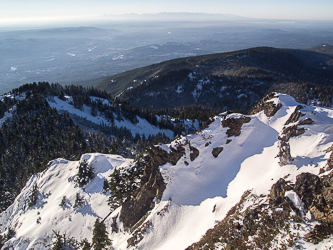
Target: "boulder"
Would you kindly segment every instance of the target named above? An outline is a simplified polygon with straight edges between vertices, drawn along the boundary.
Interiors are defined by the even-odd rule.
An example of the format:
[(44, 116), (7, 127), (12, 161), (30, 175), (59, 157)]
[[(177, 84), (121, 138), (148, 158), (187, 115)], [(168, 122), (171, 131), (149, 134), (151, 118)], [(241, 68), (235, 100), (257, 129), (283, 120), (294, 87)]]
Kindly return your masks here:
[(219, 154), (223, 151), (223, 147), (215, 147), (217, 148), (213, 148), (212, 153), (212, 155), (216, 158), (217, 158)]
[(197, 148), (190, 146), (190, 152), (191, 150), (190, 156), (190, 160), (193, 161), (197, 158), (199, 154), (199, 150)]
[(284, 202), (285, 200), (285, 192), (290, 189), (284, 179), (280, 178), (271, 188), (270, 193), (270, 197), (269, 204), (274, 207), (278, 206)]

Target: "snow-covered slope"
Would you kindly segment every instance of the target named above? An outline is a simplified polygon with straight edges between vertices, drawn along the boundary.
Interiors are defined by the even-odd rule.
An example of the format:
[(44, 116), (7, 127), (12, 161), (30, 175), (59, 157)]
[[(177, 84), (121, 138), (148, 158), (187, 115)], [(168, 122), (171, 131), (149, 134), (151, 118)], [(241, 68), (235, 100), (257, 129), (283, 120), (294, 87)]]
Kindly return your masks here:
[[(274, 98), (268, 101), (280, 107), (274, 115), (269, 117), (263, 111), (247, 117), (240, 114), (221, 114), (205, 129), (194, 134), (178, 138), (169, 145), (159, 145), (160, 148), (168, 152), (180, 145), (184, 148), (185, 152), (175, 165), (167, 163), (159, 167), (166, 186), (161, 201), (154, 200), (155, 205), (141, 222), (131, 232), (125, 231), (121, 221), (117, 218), (118, 232), (111, 232), (111, 224), (121, 211), (121, 207), (115, 210), (105, 222), (114, 249), (184, 249), (200, 239), (204, 234), (218, 222), (224, 219), (227, 213), (241, 198), (245, 191), (249, 190), (256, 196), (267, 196), (273, 184), (282, 178), (295, 184), (297, 174), (304, 172), (325, 175), (330, 171), (326, 166), (331, 153), (326, 151), (333, 143), (333, 110), (302, 105), (302, 109), (290, 96), (279, 94)], [(31, 178), (26, 187), (16, 199), (13, 205), (1, 214), (1, 231), (5, 232), (8, 227), (15, 229), (16, 235), (6, 245), (14, 244), (14, 249), (43, 249), (44, 244), (50, 244), (53, 234), (52, 229), (79, 239), (86, 238), (91, 241), (93, 223), (97, 217), (104, 218), (110, 211), (106, 201), (108, 195), (101, 192), (104, 179), (109, 177), (115, 167), (122, 166), (129, 168), (133, 164), (128, 160), (117, 156), (94, 154), (86, 154), (81, 157), (87, 159), (95, 169), (96, 177), (83, 189), (79, 188), (73, 180), (77, 172), (78, 162), (70, 162), (63, 159), (55, 160), (45, 172)], [(281, 164), (279, 141), (284, 135), (284, 128), (292, 126), (298, 124), (298, 129), (304, 128), (304, 133), (291, 137), (288, 141), (292, 159), (286, 164)], [(40, 193), (37, 205), (31, 208), (26, 207), (26, 201), (35, 183), (37, 183)], [(73, 208), (76, 192), (85, 198), (86, 204), (77, 210)], [(299, 124), (289, 119), (298, 109), (302, 114), (298, 120), (312, 120), (314, 124), (306, 123)], [(332, 237), (315, 246), (318, 250), (333, 245)], [(296, 193), (290, 192), (285, 194), (298, 206), (302, 206)], [(240, 126), (233, 124), (225, 126), (227, 120), (244, 120)], [(64, 194), (68, 200), (68, 206), (64, 208), (59, 206)], [(301, 242), (305, 248), (313, 248), (313, 243)], [(233, 135), (230, 131), (231, 127), (235, 129)]]
[[(115, 155), (86, 154), (81, 157), (82, 162), (85, 158), (97, 174), (93, 180), (82, 189), (77, 184), (74, 180), (78, 172), (79, 161), (68, 161), (64, 159), (57, 159), (51, 162), (47, 170), (39, 174), (32, 177), (15, 201), (0, 217), (1, 231), (5, 233), (7, 228), (15, 229), (17, 235), (5, 246), (14, 246), (14, 249), (45, 249), (47, 244), (51, 243), (54, 234), (53, 230), (69, 237), (74, 237), (79, 240), (86, 238), (91, 240), (92, 234), (92, 229), (96, 218), (102, 219), (107, 216), (109, 212), (109, 208), (107, 204), (107, 198), (108, 194), (103, 194), (102, 189), (104, 180), (109, 177), (115, 167), (129, 166), (131, 160)], [(39, 191), (37, 205), (28, 208), (28, 202), (32, 189), (36, 183)], [(75, 199), (77, 194), (83, 197), (85, 203), (82, 207), (74, 208)], [(65, 195), (66, 201), (66, 205), (61, 208), (60, 203)], [(106, 224), (109, 228), (110, 225), (107, 220)]]

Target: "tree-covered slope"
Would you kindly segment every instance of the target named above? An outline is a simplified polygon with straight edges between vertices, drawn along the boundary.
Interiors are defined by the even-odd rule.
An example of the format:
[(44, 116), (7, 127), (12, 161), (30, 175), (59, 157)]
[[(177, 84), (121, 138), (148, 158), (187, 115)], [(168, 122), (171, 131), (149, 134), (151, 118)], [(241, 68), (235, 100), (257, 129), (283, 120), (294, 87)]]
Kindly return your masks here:
[[(206, 105), (212, 107), (218, 107), (222, 110), (230, 109), (237, 110), (248, 109), (268, 93), (270, 88), (282, 84), (295, 83), (299, 84), (306, 83), (323, 86), (332, 86), (333, 69), (332, 64), (333, 60), (332, 55), (306, 50), (279, 49), (264, 47), (258, 47), (239, 51), (185, 58), (172, 60), (111, 76), (97, 85), (98, 89), (105, 90), (113, 95), (119, 95), (130, 103), (139, 107), (156, 109), (163, 108), (172, 108), (189, 105)], [(295, 85), (297, 90), (302, 90), (299, 86)]]

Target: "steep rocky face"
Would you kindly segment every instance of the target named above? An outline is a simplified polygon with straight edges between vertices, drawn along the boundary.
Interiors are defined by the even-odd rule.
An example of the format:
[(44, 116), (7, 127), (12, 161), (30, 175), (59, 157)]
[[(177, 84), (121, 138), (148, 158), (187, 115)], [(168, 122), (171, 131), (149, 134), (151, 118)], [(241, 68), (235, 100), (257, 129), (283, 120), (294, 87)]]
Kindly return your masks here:
[(171, 151), (172, 152), (168, 153), (160, 148), (152, 146), (149, 153), (151, 159), (144, 167), (144, 173), (141, 179), (141, 186), (133, 199), (128, 199), (122, 204), (122, 208), (121, 213), (119, 218), (123, 223), (125, 230), (130, 230), (132, 231), (140, 225), (141, 220), (154, 205), (153, 201), (155, 197), (160, 200), (166, 187), (162, 176), (159, 170), (159, 166), (163, 165), (168, 162), (169, 162), (175, 165), (185, 152), (185, 149), (180, 145), (175, 149), (171, 147)]
[(250, 122), (251, 118), (246, 116), (241, 116), (243, 117), (237, 118), (232, 117), (228, 118), (224, 117), (221, 123), (223, 127), (229, 127), (229, 128), (226, 133), (229, 136), (227, 137), (235, 136), (239, 136), (241, 133), (241, 128), (244, 123), (246, 123)]
[(282, 107), (282, 104), (275, 105), (275, 103), (271, 101), (269, 101), (277, 97), (275, 97), (275, 93), (270, 93), (261, 100), (253, 109), (251, 113), (252, 114), (254, 114), (264, 111), (265, 115), (268, 117), (274, 116), (278, 110)]

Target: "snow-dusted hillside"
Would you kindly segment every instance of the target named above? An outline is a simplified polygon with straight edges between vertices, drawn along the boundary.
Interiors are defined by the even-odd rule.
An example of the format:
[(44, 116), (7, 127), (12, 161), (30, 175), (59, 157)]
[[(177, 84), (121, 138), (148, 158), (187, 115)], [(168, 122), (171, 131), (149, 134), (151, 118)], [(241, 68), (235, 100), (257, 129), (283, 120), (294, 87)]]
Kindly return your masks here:
[[(82, 117), (94, 123), (99, 124), (111, 125), (110, 121), (103, 117), (99, 115), (94, 117), (91, 113), (91, 107), (84, 105), (82, 110), (76, 109), (72, 104), (73, 102), (71, 97), (67, 96), (66, 101), (62, 100), (57, 97), (48, 98), (48, 102), (51, 107), (55, 108), (59, 111), (65, 111), (72, 114)], [(152, 125), (146, 120), (138, 117), (139, 122), (136, 124), (131, 123), (130, 121), (125, 119), (120, 121), (115, 119), (115, 126), (119, 127), (125, 127), (130, 130), (134, 137), (137, 133), (141, 135), (145, 134), (146, 136), (151, 135), (155, 135), (159, 133), (164, 133), (168, 138), (173, 138), (173, 133), (171, 130), (161, 129)], [(93, 101), (94, 100), (98, 99), (102, 101), (103, 104), (111, 105), (113, 104), (104, 99), (91, 97)]]
[[(327, 175), (330, 171), (327, 165), (331, 152), (325, 151), (333, 145), (333, 111), (329, 109), (300, 105), (291, 96), (279, 94), (265, 102), (277, 108), (268, 117), (265, 110), (249, 117), (238, 114), (220, 114), (206, 128), (192, 135), (184, 136), (175, 140), (170, 144), (157, 146), (167, 154), (181, 147), (183, 151), (176, 164), (167, 163), (159, 167), (166, 186), (161, 199), (154, 199), (154, 206), (138, 223), (126, 231), (119, 217), (122, 207), (115, 210), (105, 222), (114, 249), (184, 249), (201, 239), (208, 229), (212, 228), (220, 221), (224, 219), (230, 209), (241, 200), (242, 195), (248, 190), (256, 197), (262, 197), (260, 202), (266, 202), (271, 188), (281, 177), (291, 184), (295, 183), (297, 175), (306, 172), (321, 176)], [(80, 240), (86, 238), (91, 242), (93, 224), (96, 218), (103, 218), (111, 211), (106, 202), (110, 193), (102, 194), (103, 181), (109, 177), (115, 167), (130, 168), (135, 165), (131, 161), (118, 156), (95, 154), (85, 154), (81, 160), (86, 159), (95, 169), (96, 177), (85, 187), (79, 188), (74, 180), (79, 162), (72, 162), (62, 159), (54, 160), (47, 170), (31, 178), (12, 206), (0, 215), (1, 232), (6, 232), (7, 227), (16, 230), (16, 235), (5, 244), (16, 249), (44, 249), (51, 241), (55, 230)], [(297, 243), (304, 249), (333, 247), (333, 236), (316, 245), (305, 240), (305, 234), (318, 223), (308, 212), (304, 217), (307, 221), (298, 232), (300, 236)], [(27, 200), (35, 183), (39, 188), (38, 205), (27, 208)], [(305, 208), (295, 192), (290, 191), (285, 194), (300, 210)], [(76, 192), (85, 198), (85, 205), (80, 208), (73, 208)], [(256, 202), (250, 199), (242, 204), (244, 211)], [(280, 239), (275, 247), (289, 238), (282, 233), (275, 238)], [(59, 206), (64, 195), (68, 199), (65, 208)], [(111, 230), (111, 224), (116, 220), (118, 230)], [(296, 128), (296, 134), (288, 134), (288, 128)], [(281, 147), (284, 137), (289, 147)], [(290, 154), (286, 153), (280, 153), (290, 147)], [(134, 202), (140, 199), (139, 195), (132, 198)]]

